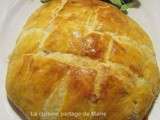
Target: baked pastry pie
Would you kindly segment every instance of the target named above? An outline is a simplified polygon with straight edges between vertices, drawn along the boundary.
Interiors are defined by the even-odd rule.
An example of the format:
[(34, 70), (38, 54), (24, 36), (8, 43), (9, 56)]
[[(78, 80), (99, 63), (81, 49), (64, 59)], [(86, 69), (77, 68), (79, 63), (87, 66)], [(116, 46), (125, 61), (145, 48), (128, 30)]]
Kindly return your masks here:
[(6, 84), (7, 94), (11, 102), (15, 104), (18, 109), (22, 111), (29, 120), (142, 120), (147, 115), (159, 92), (160, 81), (160, 77), (151, 40), (138, 24), (115, 7), (109, 4), (99, 0), (52, 0), (41, 7), (31, 16), (25, 25), (17, 41), (16, 46), (10, 58)]

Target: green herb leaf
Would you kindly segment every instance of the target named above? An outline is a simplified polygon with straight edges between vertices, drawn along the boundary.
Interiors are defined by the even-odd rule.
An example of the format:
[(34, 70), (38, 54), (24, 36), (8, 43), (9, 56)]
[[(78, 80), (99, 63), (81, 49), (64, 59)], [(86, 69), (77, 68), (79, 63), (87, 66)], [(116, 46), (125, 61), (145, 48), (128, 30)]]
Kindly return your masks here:
[(126, 13), (127, 13), (128, 8), (132, 5), (130, 4), (133, 3), (133, 0), (109, 0), (109, 2), (116, 6), (120, 8), (120, 10), (121, 10)]
[(120, 10), (125, 11), (129, 8), (127, 4), (125, 4), (121, 6)]
[(122, 5), (122, 4), (121, 0), (110, 0), (111, 4), (112, 2), (113, 4), (118, 6), (119, 7), (123, 6)]

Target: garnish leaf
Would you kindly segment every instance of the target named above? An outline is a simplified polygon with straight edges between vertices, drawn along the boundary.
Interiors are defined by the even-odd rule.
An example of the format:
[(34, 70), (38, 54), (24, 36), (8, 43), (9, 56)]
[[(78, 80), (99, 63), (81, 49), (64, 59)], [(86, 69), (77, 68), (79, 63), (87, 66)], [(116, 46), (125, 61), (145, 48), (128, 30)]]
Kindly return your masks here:
[(109, 1), (115, 5), (119, 6), (120, 8), (122, 5), (122, 1), (120, 0), (111, 0)]
[(128, 5), (134, 1), (132, 0), (109, 0), (109, 2), (110, 2), (116, 6), (120, 8), (121, 11), (126, 12), (127, 12), (127, 10), (130, 6)]
[(120, 10), (125, 11), (127, 11), (128, 7), (129, 8), (127, 4), (125, 4), (121, 6)]

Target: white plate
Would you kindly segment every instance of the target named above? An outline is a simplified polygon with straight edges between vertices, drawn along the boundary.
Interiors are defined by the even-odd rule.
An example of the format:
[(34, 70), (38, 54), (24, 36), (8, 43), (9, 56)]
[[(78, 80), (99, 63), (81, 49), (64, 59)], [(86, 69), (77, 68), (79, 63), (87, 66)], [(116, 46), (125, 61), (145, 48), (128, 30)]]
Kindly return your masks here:
[[(5, 86), (5, 80), (7, 67), (8, 57), (15, 45), (16, 39), (18, 36), (24, 24), (33, 11), (41, 5), (39, 1), (40, 0), (0, 0), (0, 120), (21, 120), (19, 117), (10, 106), (8, 102), (6, 97)], [(140, 0), (141, 2), (141, 7), (137, 9), (130, 9), (129, 12), (129, 16), (130, 16), (138, 22), (145, 30), (150, 36), (152, 38), (154, 46), (156, 52), (157, 60), (160, 66), (160, 13), (160, 1), (158, 0)], [(149, 117), (149, 120), (160, 120), (160, 97), (158, 98), (156, 102), (153, 109), (152, 110)]]

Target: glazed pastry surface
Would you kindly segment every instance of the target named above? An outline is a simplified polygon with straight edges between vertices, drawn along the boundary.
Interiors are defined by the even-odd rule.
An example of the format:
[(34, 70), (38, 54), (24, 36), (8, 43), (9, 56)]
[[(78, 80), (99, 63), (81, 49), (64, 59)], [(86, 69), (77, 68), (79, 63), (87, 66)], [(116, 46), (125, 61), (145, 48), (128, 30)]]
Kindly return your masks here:
[[(160, 81), (160, 77), (151, 41), (147, 34), (143, 31), (137, 23), (110, 4), (97, 0), (52, 0), (41, 7), (31, 16), (25, 25), (17, 41), (16, 46), (11, 55), (8, 70), (6, 86), (8, 97), (25, 115), (29, 120), (142, 120), (148, 113), (159, 92)], [(81, 115), (77, 117), (69, 116), (57, 116), (52, 114), (57, 113), (70, 113), (68, 112), (81, 113), (85, 112), (88, 113), (94, 112), (99, 113), (106, 113), (101, 115), (88, 115), (90, 116)], [(50, 115), (43, 116), (42, 114), (34, 115), (32, 113), (50, 113)]]

